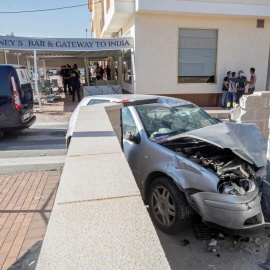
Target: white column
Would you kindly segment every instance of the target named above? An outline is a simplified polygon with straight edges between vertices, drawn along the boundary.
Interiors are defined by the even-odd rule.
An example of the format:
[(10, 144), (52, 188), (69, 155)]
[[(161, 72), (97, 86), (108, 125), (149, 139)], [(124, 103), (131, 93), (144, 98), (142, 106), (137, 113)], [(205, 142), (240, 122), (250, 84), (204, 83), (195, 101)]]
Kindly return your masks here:
[(37, 68), (38, 70), (37, 63), (37, 57), (36, 50), (34, 50), (34, 61), (35, 77), (35, 89), (37, 96), (38, 101), (40, 108), (40, 109), (42, 113), (42, 109), (40, 97), (38, 89), (38, 72)]
[(20, 54), (16, 53), (17, 61), (17, 65), (19, 65), (19, 55)]
[(7, 64), (7, 52), (9, 51), (4, 50), (4, 56), (5, 64)]
[(32, 79), (31, 73), (31, 69), (30, 64), (29, 56), (26, 56), (27, 70), (29, 77), (30, 78)]
[[(44, 59), (41, 61), (43, 61), (43, 65), (44, 73), (43, 71), (44, 79), (45, 80), (46, 80), (46, 76), (47, 76), (46, 72), (46, 63)], [(46, 75), (45, 75), (45, 74), (46, 74)]]
[(88, 60), (88, 58), (84, 57), (85, 65), (85, 77), (87, 81), (87, 85), (90, 86), (89, 75)]
[(133, 92), (134, 93), (136, 93), (136, 79), (135, 64), (135, 53), (134, 49), (131, 49), (131, 62), (133, 74), (132, 76)]

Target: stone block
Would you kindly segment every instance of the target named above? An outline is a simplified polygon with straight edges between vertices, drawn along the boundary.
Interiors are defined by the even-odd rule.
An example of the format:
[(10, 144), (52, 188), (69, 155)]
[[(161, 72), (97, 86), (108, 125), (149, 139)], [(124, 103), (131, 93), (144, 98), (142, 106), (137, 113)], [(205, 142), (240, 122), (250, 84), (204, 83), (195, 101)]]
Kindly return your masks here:
[(87, 132), (91, 133), (96, 132), (113, 131), (109, 118), (107, 116), (107, 120), (106, 118), (102, 119), (98, 119), (82, 120), (76, 121), (74, 129), (74, 133), (83, 132)]
[(95, 269), (105, 270), (110, 269), (159, 270), (169, 270), (170, 267), (156, 233), (141, 198), (139, 197), (133, 197), (94, 201), (90, 202), (67, 204), (54, 207), (47, 230), (36, 270), (54, 270)]
[[(125, 196), (129, 196), (140, 195), (137, 185), (123, 153), (113, 153), (109, 154), (102, 154), (82, 156), (67, 157), (65, 164), (58, 190), (56, 200), (56, 204), (85, 201), (108, 198), (115, 198)], [(115, 143), (119, 145), (117, 141)]]
[(245, 122), (250, 121), (248, 122), (253, 123), (255, 119), (255, 109), (251, 109), (247, 110), (239, 108), (238, 108), (234, 110), (233, 109), (232, 116), (232, 120), (233, 120), (237, 122)]
[(111, 124), (113, 127), (116, 126), (120, 126), (121, 124), (121, 113), (120, 109), (116, 109), (118, 110), (111, 110), (107, 111), (107, 117), (109, 117), (109, 119), (111, 123)]
[(270, 109), (258, 109), (256, 110), (255, 111), (255, 120), (260, 120), (258, 121), (264, 120), (268, 121), (270, 113)]
[(240, 100), (240, 107), (244, 109), (251, 109), (266, 108), (270, 108), (269, 103), (269, 96), (254, 95), (250, 95), (248, 96), (243, 96)]
[[(118, 153), (122, 153), (122, 150), (115, 134), (115, 132), (111, 131), (109, 132), (95, 132), (97, 133), (85, 132), (84, 135), (86, 137), (80, 136), (80, 133), (74, 133), (74, 135), (71, 140), (68, 151), (68, 156), (74, 156), (95, 155), (99, 154)], [(121, 130), (120, 133), (121, 135)]]

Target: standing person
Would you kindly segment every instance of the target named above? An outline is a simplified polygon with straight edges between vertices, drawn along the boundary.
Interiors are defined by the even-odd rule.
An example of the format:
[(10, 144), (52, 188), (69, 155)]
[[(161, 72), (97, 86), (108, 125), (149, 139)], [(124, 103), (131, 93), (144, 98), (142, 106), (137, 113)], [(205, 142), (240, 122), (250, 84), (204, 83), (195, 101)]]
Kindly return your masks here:
[(105, 69), (106, 74), (107, 78), (107, 80), (111, 80), (111, 70), (108, 64), (107, 67)]
[(228, 81), (231, 76), (231, 71), (229, 71), (228, 70), (226, 78), (225, 76), (223, 80), (222, 91), (222, 97), (221, 106), (222, 108), (226, 108), (227, 104), (228, 94), (229, 85), (228, 87)]
[(249, 94), (253, 94), (255, 90), (255, 86), (257, 78), (255, 72), (255, 68), (250, 68), (250, 75), (251, 73), (250, 81), (247, 81), (248, 85), (249, 83), (248, 92)]
[(97, 66), (95, 70), (96, 75), (96, 79), (99, 80), (101, 79), (101, 71), (98, 63)]
[(238, 84), (239, 86), (238, 79), (236, 77), (236, 72), (231, 72), (232, 76), (233, 77), (229, 78), (228, 83), (229, 86), (228, 93), (227, 110), (229, 110), (231, 106), (231, 99), (233, 99), (233, 107), (237, 106), (236, 105), (237, 94), (237, 90)]
[(81, 101), (80, 92), (80, 73), (78, 69), (77, 64), (74, 64), (73, 67), (70, 72), (70, 79), (72, 87), (72, 101), (75, 102), (75, 95), (77, 92), (77, 97), (79, 102)]
[(63, 73), (64, 85), (64, 91), (66, 95), (67, 93), (67, 85), (68, 87), (69, 92), (70, 96), (72, 92), (71, 90), (70, 77), (71, 66), (69, 65), (67, 65), (67, 69), (66, 67)]
[(244, 75), (243, 69), (242, 71), (241, 69), (238, 73), (238, 77), (237, 77), (239, 84), (237, 90), (237, 104), (239, 104), (239, 102), (240, 98), (244, 95), (245, 91), (245, 87), (247, 83), (247, 79)]
[(100, 76), (101, 80), (103, 80), (104, 70), (102, 66), (100, 66)]

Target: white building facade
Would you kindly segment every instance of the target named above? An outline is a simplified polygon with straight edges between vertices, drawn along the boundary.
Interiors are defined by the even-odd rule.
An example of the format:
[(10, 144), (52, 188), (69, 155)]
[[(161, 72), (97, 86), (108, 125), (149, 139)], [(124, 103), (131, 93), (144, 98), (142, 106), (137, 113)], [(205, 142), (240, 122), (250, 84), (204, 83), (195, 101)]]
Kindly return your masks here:
[(269, 64), (270, 60), (269, 54), (270, 48), (270, 0), (191, 0), (187, 1), (175, 0), (102, 0), (101, 4), (93, 4), (89, 0), (89, 10), (93, 12), (92, 17), (92, 27), (95, 37), (108, 38), (130, 36), (134, 38), (135, 50), (123, 52), (122, 57), (114, 60), (120, 70), (118, 78), (126, 91), (139, 94), (154, 94), (171, 96), (185, 99), (191, 101), (200, 106), (220, 106), (222, 83), (227, 71), (236, 71), (243, 70), (249, 80), (249, 71), (251, 67), (255, 67), (257, 76), (256, 91), (262, 91), (269, 90), (270, 78)]

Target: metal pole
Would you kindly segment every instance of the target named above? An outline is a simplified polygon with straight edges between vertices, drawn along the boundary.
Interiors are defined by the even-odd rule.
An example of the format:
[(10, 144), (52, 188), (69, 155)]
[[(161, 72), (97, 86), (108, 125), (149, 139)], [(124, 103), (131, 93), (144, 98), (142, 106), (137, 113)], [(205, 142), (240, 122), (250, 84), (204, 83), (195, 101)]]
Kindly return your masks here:
[(35, 78), (35, 89), (37, 96), (38, 101), (41, 112), (42, 112), (42, 107), (39, 93), (38, 88), (38, 79), (37, 64), (37, 57), (36, 50), (34, 50), (34, 62)]
[(133, 89), (133, 93), (136, 93), (136, 79), (135, 64), (135, 53), (133, 48), (131, 51), (131, 58), (132, 70), (133, 74), (132, 77)]
[(16, 54), (17, 58), (17, 63), (19, 66), (19, 54), (18, 53)]
[(88, 60), (85, 56), (84, 58), (85, 64), (85, 76), (87, 81), (87, 85), (90, 86), (89, 74), (89, 70), (88, 66), (87, 62), (88, 64)]
[(29, 56), (26, 56), (27, 69), (29, 77), (30, 78), (32, 79), (31, 73), (31, 69), (30, 64)]
[(44, 58), (43, 61), (43, 66), (44, 72), (43, 73), (44, 81), (46, 79), (46, 75), (45, 77), (46, 71), (46, 64)]
[(4, 56), (5, 64), (7, 64), (7, 54), (6, 56), (7, 51), (5, 49), (4, 51)]

